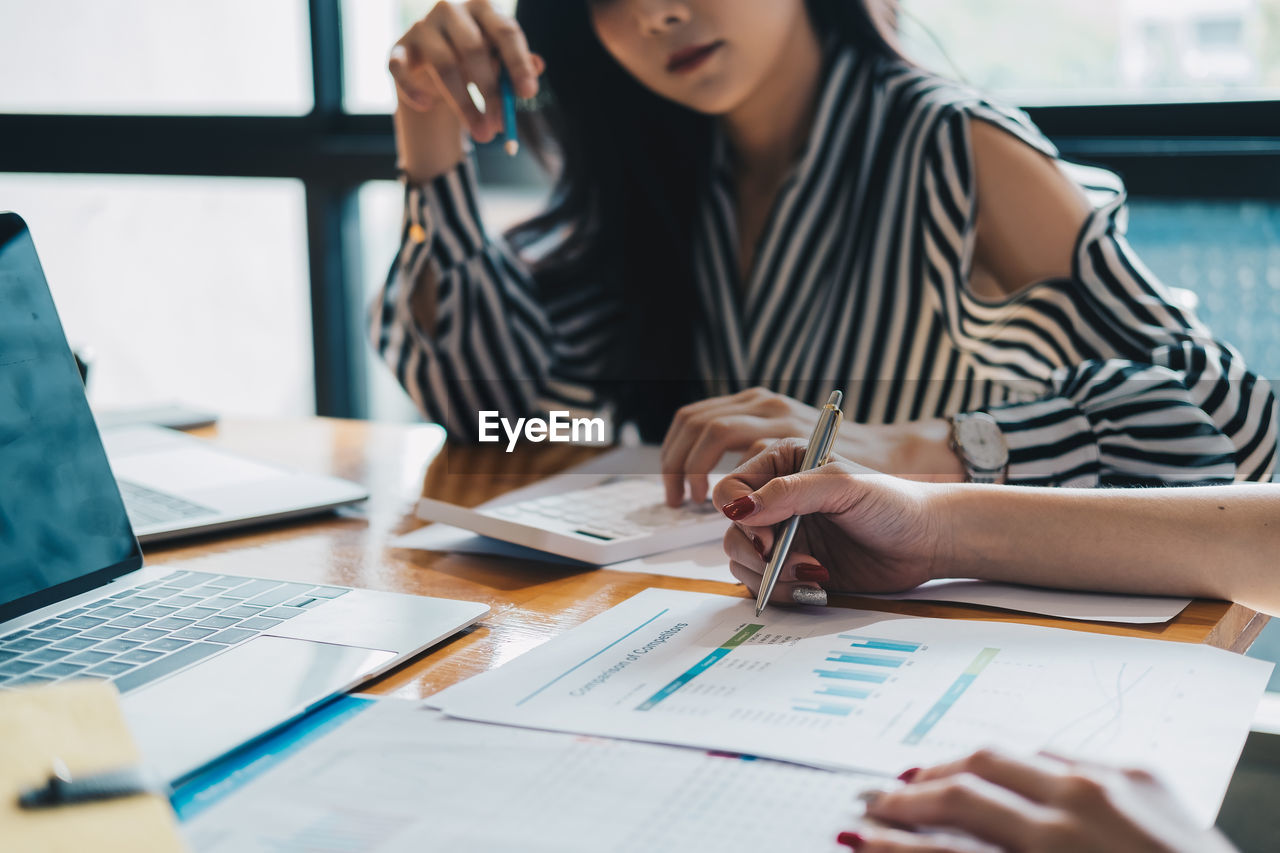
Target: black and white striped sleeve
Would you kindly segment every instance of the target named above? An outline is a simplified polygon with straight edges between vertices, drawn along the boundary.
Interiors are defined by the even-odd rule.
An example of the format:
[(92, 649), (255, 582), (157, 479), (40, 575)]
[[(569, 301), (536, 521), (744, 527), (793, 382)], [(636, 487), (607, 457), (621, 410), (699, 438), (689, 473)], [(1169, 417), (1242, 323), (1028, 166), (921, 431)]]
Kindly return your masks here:
[(986, 408), (999, 422), (1010, 450), (1009, 483), (1070, 486), (1188, 484), (1270, 479), (1274, 469), (1277, 434), (1276, 400), (1267, 381), (1251, 373), (1232, 346), (1215, 339), (1192, 313), (1178, 306), (1169, 291), (1138, 259), (1124, 237), (1124, 193), (1113, 175), (1100, 173), (1115, 185), (1086, 187), (1110, 195), (1087, 219), (1077, 242), (1071, 277), (1039, 283), (998, 304), (978, 299), (964, 285), (969, 269), (976, 207), (967, 123), (975, 116), (1001, 126), (1048, 154), (1056, 155), (1050, 143), (1011, 113), (982, 104), (956, 111), (939, 123), (936, 147), (925, 170), (927, 212), (923, 228), (928, 267), (948, 329), (960, 348), (972, 355), (980, 371), (1001, 379), (1009, 394)]
[[(374, 347), (425, 417), (444, 426), (455, 440), (475, 441), (480, 410), (498, 411), (505, 418), (530, 417), (554, 408), (588, 411), (598, 407), (590, 378), (602, 359), (616, 313), (601, 288), (588, 285), (556, 301), (546, 300), (529, 268), (502, 239), (491, 237), (483, 226), (476, 199), (477, 187), (471, 159), (424, 185), (407, 184), (401, 246), (382, 289), (370, 306), (369, 331)], [(433, 328), (424, 328), (414, 304), (423, 287), (435, 289)]]

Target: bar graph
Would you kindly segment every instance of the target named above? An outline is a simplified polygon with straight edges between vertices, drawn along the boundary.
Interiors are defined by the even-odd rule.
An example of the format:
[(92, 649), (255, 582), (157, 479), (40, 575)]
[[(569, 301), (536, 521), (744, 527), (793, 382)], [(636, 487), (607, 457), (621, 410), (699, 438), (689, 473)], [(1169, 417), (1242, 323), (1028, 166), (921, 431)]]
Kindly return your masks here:
[(888, 677), (888, 673), (871, 671), (867, 672), (857, 670), (837, 669), (839, 670), (818, 669), (813, 671), (820, 677), (837, 680), (843, 680), (876, 683), (884, 683)]
[(839, 634), (838, 638), (849, 640), (852, 647), (890, 651), (913, 653), (921, 649), (924, 644), (897, 640), (891, 640), (846, 634)]
[(853, 714), (861, 701), (872, 698), (877, 687), (886, 683), (900, 668), (909, 663), (911, 655), (925, 648), (924, 644), (900, 640), (893, 640), (853, 634), (839, 634), (836, 639), (848, 642), (844, 647), (832, 650), (824, 658), (823, 663), (828, 665), (812, 670), (819, 679), (810, 696), (792, 700), (792, 710), (803, 712), (845, 716)]
[(900, 666), (906, 661), (905, 657), (866, 654), (855, 654), (834, 652), (825, 659), (832, 662), (869, 666), (895, 668)]
[[(764, 621), (726, 620), (699, 638), (691, 634), (689, 647), (629, 693), (625, 691), (605, 703), (617, 702), (651, 720), (679, 719), (682, 726), (718, 719), (730, 725), (745, 724), (810, 731), (894, 731), (892, 739), (897, 744), (921, 745), (999, 650), (977, 646), (958, 656), (948, 649), (908, 637), (873, 636), (844, 629), (845, 633), (770, 628)], [(606, 680), (614, 671), (633, 672), (657, 644), (631, 640), (636, 644), (602, 671)], [(758, 689), (776, 665), (786, 674), (774, 677), (776, 692)], [(577, 690), (607, 696), (596, 684), (602, 680), (599, 676)]]

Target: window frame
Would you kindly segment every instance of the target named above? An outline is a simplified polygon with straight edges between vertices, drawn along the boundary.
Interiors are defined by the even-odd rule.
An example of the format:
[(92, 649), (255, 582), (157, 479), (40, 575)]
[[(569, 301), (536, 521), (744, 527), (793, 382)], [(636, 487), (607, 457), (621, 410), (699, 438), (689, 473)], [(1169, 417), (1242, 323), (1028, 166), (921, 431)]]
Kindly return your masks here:
[[(294, 117), (192, 116), (0, 115), (0, 172), (66, 173), (294, 178), (304, 184), (312, 319), (316, 412), (322, 416), (365, 417), (369, 413), (365, 375), (371, 353), (365, 342), (357, 193), (364, 182), (396, 178), (395, 145), (390, 115), (347, 114), (343, 108), (342, 44), (340, 0), (308, 0), (314, 106), (309, 115)], [(1027, 107), (1029, 115), (1059, 147), (1064, 157), (1118, 171), (1132, 195), (1195, 199), (1280, 199), (1280, 100), (1087, 105)], [(495, 146), (477, 148), (482, 174), (510, 174), (510, 167)]]

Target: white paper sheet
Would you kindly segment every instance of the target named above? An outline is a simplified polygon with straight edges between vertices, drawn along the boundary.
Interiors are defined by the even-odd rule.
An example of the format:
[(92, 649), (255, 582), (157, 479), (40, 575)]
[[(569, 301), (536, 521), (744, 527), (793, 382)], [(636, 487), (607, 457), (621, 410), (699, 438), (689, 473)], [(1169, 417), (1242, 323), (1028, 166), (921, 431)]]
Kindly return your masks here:
[(728, 560), (724, 552), (722, 540), (711, 542), (604, 566), (609, 570), (635, 573), (645, 573), (692, 579), (738, 583), (728, 569)]
[(444, 691), (428, 701), (454, 717), (746, 753), (814, 765), (888, 774), (953, 758), (988, 744), (1023, 752), (1042, 749), (1151, 768), (1165, 778), (1202, 824), (1213, 822), (1272, 665), (1203, 646), (1096, 635), (1019, 625), (915, 618), (863, 611), (771, 608), (756, 619), (751, 602), (724, 596), (650, 589), (498, 668)]
[(834, 842), (838, 831), (852, 829), (861, 810), (854, 799), (860, 791), (886, 783), (884, 779), (778, 763), (709, 755), (702, 751), (582, 737), (452, 720), (406, 701), (383, 700), (182, 825), (189, 844), (198, 853), (300, 853), (304, 851), (406, 853), (434, 850), (570, 853), (604, 851), (694, 851), (742, 853), (784, 850), (848, 852)]
[(867, 596), (892, 600), (916, 600), (963, 603), (1077, 620), (1143, 624), (1162, 623), (1174, 618), (1190, 603), (1190, 599), (1155, 596), (1123, 595), (1048, 589), (970, 579), (944, 579), (930, 581), (912, 590), (891, 594)]

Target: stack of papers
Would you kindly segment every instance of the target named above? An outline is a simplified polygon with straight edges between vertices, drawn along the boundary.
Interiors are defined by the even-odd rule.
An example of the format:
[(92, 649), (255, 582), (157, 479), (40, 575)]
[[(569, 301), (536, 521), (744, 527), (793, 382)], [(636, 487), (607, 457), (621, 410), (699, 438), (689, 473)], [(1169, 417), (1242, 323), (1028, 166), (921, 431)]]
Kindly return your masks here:
[(394, 853), (431, 849), (562, 851), (839, 851), (834, 836), (858, 823), (861, 791), (891, 786), (901, 769), (952, 759), (984, 745), (1017, 751), (1040, 749), (1148, 768), (1162, 776), (1194, 817), (1207, 827), (1215, 817), (1272, 665), (1206, 647), (1004, 624), (923, 619), (848, 610), (769, 610), (758, 619), (750, 602), (723, 596), (650, 589), (502, 666), (436, 695), (428, 707), (392, 700), (371, 703), (355, 715), (340, 709), (311, 736), (280, 735), (283, 746), (263, 746), (260, 774), (254, 760), (191, 797), (180, 811), (189, 843), (198, 853), (247, 853), (316, 850)]
[(426, 850), (574, 853), (673, 851), (740, 853), (792, 850), (848, 852), (833, 841), (839, 832), (853, 827), (861, 813), (856, 794), (885, 780), (856, 774), (837, 774), (794, 765), (714, 755), (702, 751), (481, 724), (451, 719), (404, 700), (382, 700), (259, 777), (184, 820), (184, 832), (195, 853), (278, 853), (319, 850), (414, 853)]
[(755, 618), (753, 604), (738, 598), (652, 588), (500, 667), (442, 692), (429, 701), (449, 715), (480, 721), (730, 751), (823, 767), (893, 776), (910, 766), (929, 766), (992, 744), (1018, 753), (1040, 750), (1145, 767), (1163, 777), (1206, 826), (1216, 815), (1272, 665), (1208, 647), (1009, 624), (927, 619), (844, 609), (769, 609)]

